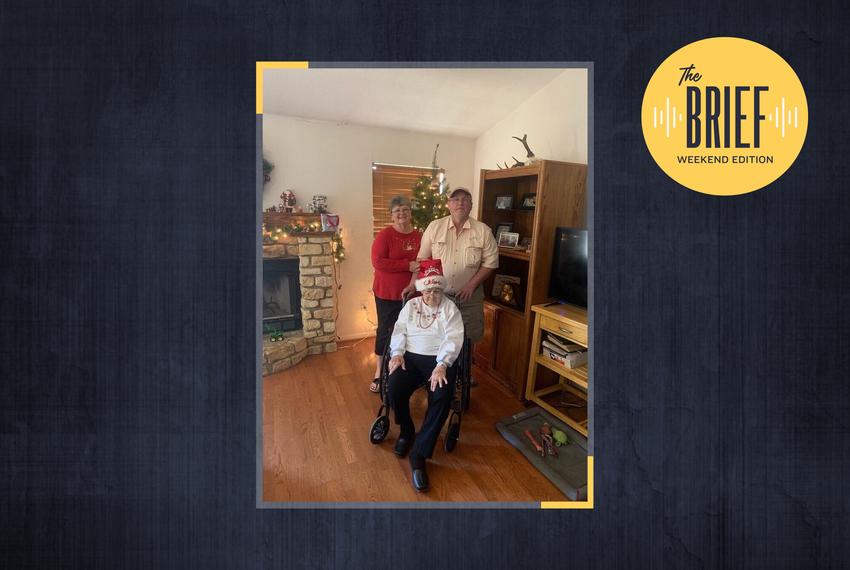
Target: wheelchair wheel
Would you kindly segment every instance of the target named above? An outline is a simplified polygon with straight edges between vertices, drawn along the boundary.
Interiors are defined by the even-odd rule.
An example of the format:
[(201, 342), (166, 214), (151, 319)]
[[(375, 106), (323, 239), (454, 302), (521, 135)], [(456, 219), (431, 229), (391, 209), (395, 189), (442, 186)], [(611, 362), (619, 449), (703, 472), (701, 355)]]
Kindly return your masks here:
[(459, 437), (460, 429), (460, 415), (454, 412), (453, 411), (449, 419), (447, 431), (444, 441), (444, 448), (447, 453), (451, 453), (455, 448)]
[(379, 444), (386, 438), (389, 432), (390, 424), (389, 417), (386, 415), (379, 415), (373, 423), (371, 427), (369, 436), (371, 444)]

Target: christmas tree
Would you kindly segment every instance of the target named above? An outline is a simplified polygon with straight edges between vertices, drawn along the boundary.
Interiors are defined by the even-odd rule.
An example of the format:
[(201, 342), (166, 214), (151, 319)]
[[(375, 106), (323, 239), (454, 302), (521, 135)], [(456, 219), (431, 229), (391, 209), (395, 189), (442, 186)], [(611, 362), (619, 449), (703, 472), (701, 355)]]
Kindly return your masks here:
[(444, 181), (443, 175), (436, 163), (437, 150), (440, 144), (436, 145), (433, 159), (431, 175), (420, 177), (413, 188), (413, 203), (412, 220), (414, 228), (423, 232), (431, 221), (444, 217), (450, 213), (447, 207), (448, 191), (448, 185)]
[(435, 177), (421, 176), (413, 188), (413, 207), (412, 216), (413, 225), (417, 230), (424, 231), (431, 221), (444, 217), (449, 214), (447, 206), (448, 187), (444, 185), (442, 193), (439, 183)]

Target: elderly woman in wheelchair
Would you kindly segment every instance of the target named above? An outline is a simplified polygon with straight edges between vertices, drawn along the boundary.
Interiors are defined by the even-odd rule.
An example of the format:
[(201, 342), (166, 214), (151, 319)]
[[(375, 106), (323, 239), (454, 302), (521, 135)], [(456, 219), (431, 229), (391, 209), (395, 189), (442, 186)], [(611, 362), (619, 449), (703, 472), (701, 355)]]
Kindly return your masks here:
[[(464, 343), (464, 327), (459, 309), (443, 294), (446, 284), (440, 260), (423, 260), (415, 283), (422, 296), (408, 301), (401, 310), (389, 343), (390, 360), (388, 364), (388, 398), (395, 411), (395, 419), (400, 428), (400, 434), (394, 449), (396, 455), (403, 457), (409, 453), (413, 485), (417, 491), (426, 491), (429, 485), (425, 462), (431, 457), (439, 434), (452, 406), (458, 369), (457, 361)], [(414, 391), (424, 383), (428, 386), (428, 408), (422, 425), (417, 435), (410, 413), (409, 400)]]

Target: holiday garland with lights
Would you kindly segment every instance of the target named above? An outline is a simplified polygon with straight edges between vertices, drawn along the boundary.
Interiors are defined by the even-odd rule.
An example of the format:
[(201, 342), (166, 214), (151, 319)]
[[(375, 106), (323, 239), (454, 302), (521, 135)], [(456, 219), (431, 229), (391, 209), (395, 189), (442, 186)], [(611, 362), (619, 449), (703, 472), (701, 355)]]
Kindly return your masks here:
[[(281, 227), (268, 229), (264, 221), (262, 228), (263, 243), (268, 244), (278, 243), (282, 239), (286, 239), (293, 235), (301, 235), (321, 232), (320, 224), (317, 221), (309, 224), (285, 224)], [(332, 254), (336, 262), (342, 262), (345, 257), (345, 249), (341, 235), (338, 231), (331, 238), (331, 242)]]

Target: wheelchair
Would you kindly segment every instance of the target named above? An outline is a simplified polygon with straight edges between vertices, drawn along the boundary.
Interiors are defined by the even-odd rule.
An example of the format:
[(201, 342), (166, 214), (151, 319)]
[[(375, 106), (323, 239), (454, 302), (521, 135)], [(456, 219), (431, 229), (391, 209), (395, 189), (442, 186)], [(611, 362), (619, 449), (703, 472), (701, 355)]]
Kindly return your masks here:
[[(471, 369), (471, 343), (465, 334), (461, 351), (456, 362), (458, 368), (455, 383), (455, 390), (451, 404), (449, 416), (446, 422), (446, 432), (444, 438), (444, 448), (447, 453), (451, 453), (455, 448), (459, 439), (463, 412), (468, 410), (470, 405)], [(370, 428), (369, 437), (371, 444), (378, 444), (384, 441), (389, 433), (391, 425), (389, 415), (391, 408), (388, 389), (389, 377), (390, 344), (388, 341), (383, 356), (383, 361), (379, 378), (381, 401), (376, 418)], [(453, 296), (445, 295), (453, 302), (459, 306), (458, 302)], [(425, 379), (418, 389), (428, 384), (429, 380)], [(418, 295), (413, 295), (404, 300), (406, 302)]]

